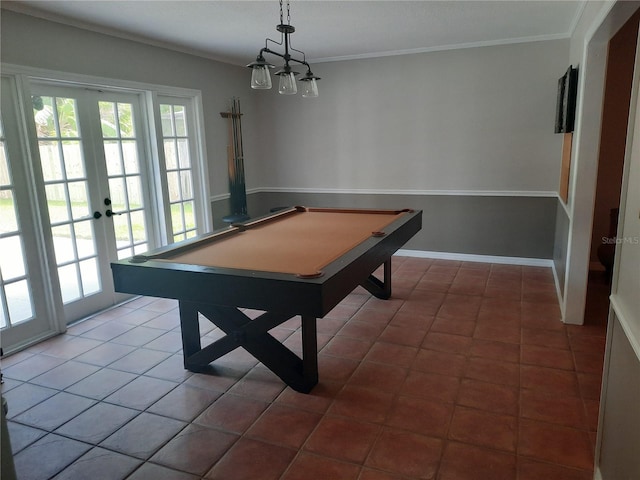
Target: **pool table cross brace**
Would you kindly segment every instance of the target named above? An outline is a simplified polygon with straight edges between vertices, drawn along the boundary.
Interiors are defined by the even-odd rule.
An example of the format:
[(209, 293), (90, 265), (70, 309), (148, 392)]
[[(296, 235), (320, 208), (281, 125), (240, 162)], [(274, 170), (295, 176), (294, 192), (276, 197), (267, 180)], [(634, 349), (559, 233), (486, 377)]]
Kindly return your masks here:
[[(302, 359), (267, 332), (296, 315), (267, 311), (253, 320), (235, 307), (183, 301), (179, 301), (179, 307), (183, 346), (184, 367), (192, 372), (205, 373), (209, 368), (210, 363), (239, 347), (244, 348), (267, 367), (293, 389), (306, 394), (318, 383), (317, 339), (316, 317), (301, 314)], [(384, 280), (382, 281), (371, 274), (361, 285), (378, 298), (387, 299), (391, 296), (391, 259), (384, 262)], [(199, 314), (201, 314), (224, 332), (227, 335), (202, 349), (199, 322)]]
[[(316, 321), (314, 317), (302, 316), (302, 339), (303, 355), (302, 359), (268, 333), (269, 330), (295, 316), (273, 312), (266, 312), (253, 320), (234, 307), (179, 301), (185, 369), (202, 373), (207, 371), (210, 363), (237, 348), (242, 347), (250, 353), (296, 391), (307, 393), (318, 383)], [(201, 346), (198, 316), (199, 313), (220, 328), (226, 336), (203, 348)]]
[(372, 274), (360, 285), (378, 298), (385, 300), (391, 298), (391, 259), (387, 259), (383, 265), (383, 279), (382, 281)]

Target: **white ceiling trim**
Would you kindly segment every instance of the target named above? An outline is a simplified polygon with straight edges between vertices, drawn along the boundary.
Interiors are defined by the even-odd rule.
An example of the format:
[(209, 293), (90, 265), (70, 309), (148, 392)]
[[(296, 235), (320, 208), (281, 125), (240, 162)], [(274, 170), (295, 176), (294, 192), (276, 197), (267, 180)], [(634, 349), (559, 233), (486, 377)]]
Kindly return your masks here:
[(350, 55), (323, 58), (307, 59), (311, 63), (333, 62), (392, 56), (407, 55), (434, 52), (452, 50), (494, 46), (534, 42), (566, 39), (570, 38), (570, 34), (555, 34), (553, 35), (547, 35), (527, 37), (513, 38), (502, 40), (473, 42), (430, 47), (370, 53), (366, 54)]
[[(234, 65), (240, 65), (237, 58), (233, 59), (206, 51), (148, 37), (87, 21), (77, 20), (54, 12), (42, 10), (21, 2), (13, 1), (2, 1), (1, 8), (77, 28), (90, 31), (169, 50)], [(308, 58), (310, 63), (319, 63), (345, 61), (393, 56), (417, 54), (442, 51), (504, 45), (554, 40), (568, 39), (573, 34), (587, 3), (581, 1), (568, 30), (564, 33), (522, 37), (463, 43), (455, 43), (444, 45), (385, 51), (370, 52), (361, 54)], [(252, 55), (246, 59), (247, 63), (254, 59)]]

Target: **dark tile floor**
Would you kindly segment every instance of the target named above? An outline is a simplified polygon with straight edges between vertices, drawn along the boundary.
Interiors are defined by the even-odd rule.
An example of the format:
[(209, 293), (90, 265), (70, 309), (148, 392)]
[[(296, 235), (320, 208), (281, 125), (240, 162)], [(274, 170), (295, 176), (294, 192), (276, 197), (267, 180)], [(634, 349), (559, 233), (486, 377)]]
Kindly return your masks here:
[[(193, 374), (183, 369), (177, 302), (143, 297), (77, 324), (64, 334), (2, 360), (11, 438), (19, 480), (54, 479), (299, 479), (382, 480), (405, 479), (472, 480), (588, 480), (592, 475), (606, 323), (606, 285), (599, 288), (605, 306), (588, 305), (587, 325), (562, 325), (551, 270), (543, 268), (394, 257), (394, 298), (382, 302), (358, 288), (318, 324), (320, 382), (310, 395), (297, 394), (244, 351), (237, 350), (215, 362), (217, 375)], [(293, 350), (300, 351), (299, 323), (295, 318), (270, 331)], [(204, 319), (201, 323), (205, 345), (222, 334)]]

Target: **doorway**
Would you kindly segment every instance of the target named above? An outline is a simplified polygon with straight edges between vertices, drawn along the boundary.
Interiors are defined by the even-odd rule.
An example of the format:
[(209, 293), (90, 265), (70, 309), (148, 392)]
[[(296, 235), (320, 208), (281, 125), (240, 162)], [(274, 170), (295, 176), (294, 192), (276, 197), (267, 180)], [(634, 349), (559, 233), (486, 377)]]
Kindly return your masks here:
[(616, 244), (616, 236), (625, 153), (636, 49), (640, 16), (639, 9), (609, 41), (605, 82), (596, 190), (593, 217), (592, 238), (585, 315), (585, 324), (596, 324), (607, 321), (612, 270)]

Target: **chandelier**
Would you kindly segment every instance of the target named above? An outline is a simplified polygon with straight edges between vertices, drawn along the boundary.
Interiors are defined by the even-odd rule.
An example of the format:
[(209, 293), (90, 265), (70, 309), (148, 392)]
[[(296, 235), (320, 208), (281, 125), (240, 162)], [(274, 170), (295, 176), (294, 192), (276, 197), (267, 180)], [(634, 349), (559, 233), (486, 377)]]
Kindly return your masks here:
[[(284, 59), (284, 66), (274, 74), (279, 77), (279, 93), (285, 95), (292, 95), (297, 93), (296, 75), (301, 74), (291, 69), (290, 62), (294, 62), (307, 67), (307, 72), (300, 80), (302, 84), (302, 97), (318, 97), (317, 80), (321, 79), (313, 74), (303, 52), (292, 47), (289, 36), (296, 31), (290, 23), (290, 5), (289, 0), (286, 1), (287, 24), (284, 23), (283, 0), (280, 0), (280, 24), (276, 26), (277, 31), (281, 33), (281, 41), (277, 42), (269, 38), (265, 39), (265, 47), (261, 49), (255, 61), (246, 66), (252, 69), (251, 88), (256, 89), (272, 89), (272, 84), (269, 69), (275, 66), (266, 61), (263, 54), (268, 53)], [(277, 45), (284, 46), (284, 54), (268, 49), (268, 41)], [(289, 52), (290, 50), (302, 55), (302, 60), (292, 57)]]

